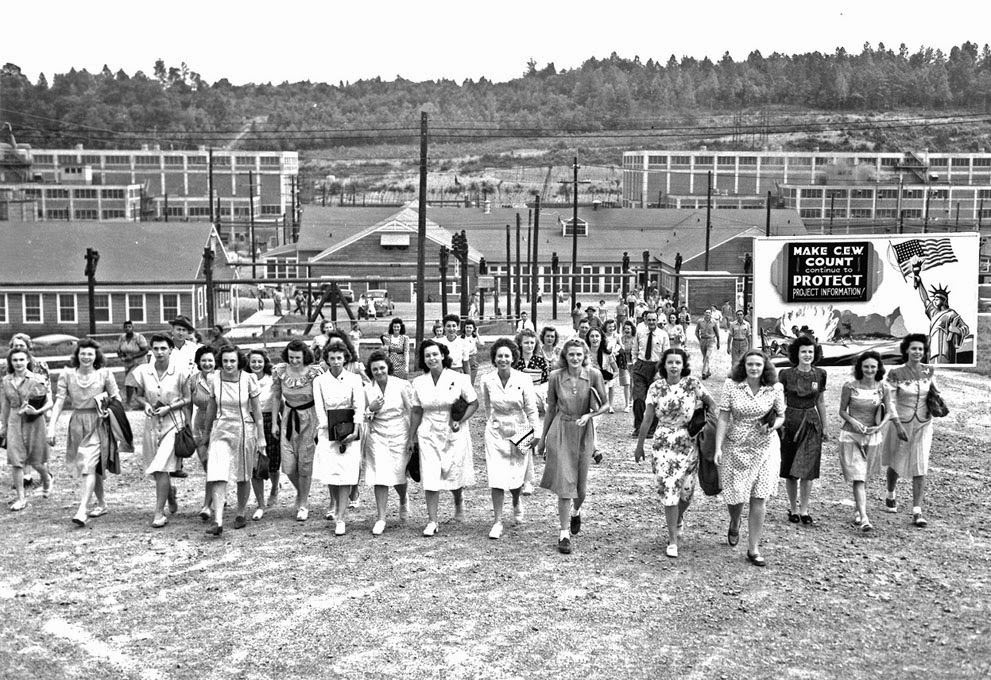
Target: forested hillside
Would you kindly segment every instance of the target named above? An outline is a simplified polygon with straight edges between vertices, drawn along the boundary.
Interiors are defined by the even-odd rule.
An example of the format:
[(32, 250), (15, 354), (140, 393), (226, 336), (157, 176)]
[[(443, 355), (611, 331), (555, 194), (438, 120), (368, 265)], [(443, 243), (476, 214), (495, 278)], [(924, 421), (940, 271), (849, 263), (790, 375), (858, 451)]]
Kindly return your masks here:
[(150, 75), (140, 71), (132, 75), (106, 67), (100, 73), (73, 70), (31, 82), (17, 65), (7, 63), (0, 74), (0, 121), (10, 121), (19, 140), (40, 146), (124, 147), (142, 143), (184, 146), (203, 144), (222, 146), (239, 130), (249, 130), (240, 144), (254, 148), (312, 149), (407, 140), (416, 133), (419, 110), (430, 111), (432, 125), (446, 128), (446, 135), (470, 138), (479, 127), (492, 137), (500, 129), (514, 136), (646, 129), (694, 123), (699, 114), (808, 109), (870, 114), (901, 109), (991, 112), (991, 48), (967, 42), (948, 51), (923, 47), (913, 53), (903, 45), (897, 50), (866, 44), (858, 55), (844, 52), (762, 56), (758, 51), (737, 62), (728, 53), (717, 62), (686, 57), (661, 61), (624, 58), (592, 59), (569, 71), (528, 62), (521, 77), (508, 82), (438, 80), (423, 82), (374, 79), (336, 85), (310, 82), (233, 85), (225, 79), (210, 84), (185, 65), (169, 67), (159, 60)]

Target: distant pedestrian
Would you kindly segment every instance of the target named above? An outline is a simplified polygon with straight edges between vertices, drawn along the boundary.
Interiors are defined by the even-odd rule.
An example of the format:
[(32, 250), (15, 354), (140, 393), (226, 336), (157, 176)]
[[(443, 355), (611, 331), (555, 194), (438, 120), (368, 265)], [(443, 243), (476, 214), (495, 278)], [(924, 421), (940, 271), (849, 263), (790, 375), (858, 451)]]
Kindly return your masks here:
[(739, 362), (745, 353), (749, 351), (751, 340), (751, 326), (745, 319), (743, 310), (736, 310), (736, 320), (730, 324), (727, 342), (727, 349), (730, 356), (730, 371), (732, 372)]
[(123, 334), (118, 337), (116, 352), (124, 367), (123, 383), (125, 387), (125, 405), (130, 406), (136, 389), (131, 374), (135, 367), (145, 363), (149, 350), (149, 343), (143, 335), (134, 331), (133, 323), (129, 319), (123, 323)]

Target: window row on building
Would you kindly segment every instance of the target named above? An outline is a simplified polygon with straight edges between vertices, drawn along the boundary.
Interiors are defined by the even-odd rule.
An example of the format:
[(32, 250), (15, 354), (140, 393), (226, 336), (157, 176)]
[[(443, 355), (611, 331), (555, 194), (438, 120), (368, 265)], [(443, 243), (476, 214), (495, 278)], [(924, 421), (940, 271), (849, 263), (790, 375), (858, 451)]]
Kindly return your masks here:
[[(147, 324), (154, 325), (166, 324), (180, 314), (190, 314), (190, 296), (178, 293), (97, 293), (94, 297), (96, 324), (120, 325), (127, 319), (137, 325)], [(88, 304), (87, 294), (70, 292), (60, 293), (23, 292), (19, 293), (0, 293), (0, 324), (75, 324), (83, 322)], [(197, 289), (197, 317), (205, 315), (205, 295), (202, 288)]]

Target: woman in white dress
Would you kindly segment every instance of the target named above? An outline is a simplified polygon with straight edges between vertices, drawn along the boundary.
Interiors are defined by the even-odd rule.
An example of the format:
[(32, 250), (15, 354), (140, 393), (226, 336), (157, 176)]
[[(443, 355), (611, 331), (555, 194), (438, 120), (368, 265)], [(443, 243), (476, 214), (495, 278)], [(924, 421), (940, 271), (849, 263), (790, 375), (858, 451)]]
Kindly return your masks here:
[[(273, 397), (273, 387), (272, 364), (264, 349), (256, 348), (248, 352), (248, 368), (256, 378), (261, 392), (259, 398), (262, 411), (266, 444), (265, 456), (261, 457), (253, 473), (251, 482), (257, 507), (251, 518), (256, 521), (263, 519), (265, 508), (273, 505), (277, 502), (281, 463), (279, 436), (273, 433), (277, 426), (277, 417), (281, 406)], [(271, 481), (270, 494), (266, 503), (264, 492), (264, 483), (267, 479)]]
[(169, 522), (165, 513), (166, 503), (173, 514), (178, 510), (174, 489), (169, 474), (179, 469), (179, 462), (175, 455), (175, 437), (188, 421), (188, 412), (192, 402), (188, 375), (179, 362), (171, 362), (170, 358), (174, 345), (172, 338), (163, 334), (153, 334), (149, 343), (154, 362), (137, 365), (132, 371), (130, 378), (135, 388), (134, 398), (143, 409), (146, 416), (142, 444), (143, 461), (146, 467), (145, 473), (153, 477), (156, 488), (156, 504), (152, 528), (162, 528)]
[(235, 347), (227, 345), (217, 350), (222, 369), (213, 375), (213, 397), (208, 404), (204, 428), (209, 438), (207, 466), (207, 483), (211, 487), (214, 524), (206, 533), (217, 536), (223, 532), (223, 514), (229, 481), (236, 482), (237, 503), (234, 529), (241, 529), (246, 526), (245, 513), (251, 490), (250, 481), (260, 453), (264, 453), (266, 444), (260, 400), (261, 391), (254, 375), (247, 370), (247, 359)]
[[(426, 537), (434, 536), (438, 529), (439, 491), (446, 490), (452, 491), (455, 507), (455, 521), (464, 520), (463, 488), (474, 484), (475, 479), (472, 456), (472, 445), (468, 428), (462, 426), (478, 408), (477, 395), (471, 383), (470, 375), (451, 369), (450, 353), (446, 345), (431, 339), (423, 342), (418, 350), (418, 366), (424, 373), (412, 381), (412, 409), (410, 421), (410, 448), (416, 441), (420, 453), (421, 481), (425, 494), (429, 522), (423, 532)], [(468, 405), (458, 419), (452, 416), (451, 408), (459, 398)]]
[(400, 520), (404, 522), (408, 515), (406, 469), (409, 459), (408, 454), (409, 416), (411, 405), (411, 386), (409, 381), (394, 376), (394, 366), (386, 352), (376, 351), (368, 358), (367, 371), (372, 377), (372, 383), (365, 388), (365, 396), (369, 413), (366, 422), (367, 435), (364, 442), (365, 476), (366, 483), (374, 487), (377, 515), (377, 520), (372, 530), (373, 535), (381, 535), (386, 527), (387, 503), (389, 487), (395, 487), (400, 503)]
[(520, 496), (533, 455), (533, 447), (539, 444), (539, 424), (533, 379), (529, 374), (510, 368), (519, 357), (516, 342), (507, 338), (499, 338), (490, 349), (490, 358), (497, 370), (484, 376), (481, 383), (481, 399), (486, 417), (484, 437), (487, 473), (492, 498), (494, 522), (488, 538), (499, 539), (503, 532), (503, 510), (505, 491), (512, 493), (513, 517), (518, 523), (524, 517)]
[(324, 348), (323, 358), (329, 370), (313, 380), (313, 393), (317, 422), (317, 445), (314, 457), (314, 478), (318, 483), (327, 485), (335, 507), (335, 535), (345, 535), (349, 495), (352, 487), (358, 484), (361, 465), (361, 446), (357, 443), (365, 412), (365, 396), (361, 378), (354, 372), (345, 369), (345, 365), (353, 360), (345, 343), (332, 339)]

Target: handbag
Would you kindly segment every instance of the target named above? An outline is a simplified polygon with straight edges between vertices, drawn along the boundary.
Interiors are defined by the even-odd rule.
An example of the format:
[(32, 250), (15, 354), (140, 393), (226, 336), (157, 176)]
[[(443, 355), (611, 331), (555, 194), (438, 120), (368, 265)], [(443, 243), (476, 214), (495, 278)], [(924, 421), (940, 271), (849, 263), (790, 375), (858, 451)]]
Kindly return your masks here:
[(882, 402), (878, 406), (875, 412), (874, 425), (878, 426), (882, 424), (887, 416), (886, 405)]
[(174, 455), (180, 459), (188, 458), (195, 454), (197, 447), (196, 442), (191, 430), (189, 423), (185, 423), (181, 428), (173, 413), (170, 410), (169, 414), (175, 426), (176, 430), (174, 441)]
[(328, 426), (328, 437), (332, 440), (338, 442), (341, 446), (341, 452), (344, 451), (345, 445), (341, 444), (345, 438), (355, 433), (356, 429), (354, 421), (355, 412), (354, 409), (331, 409), (326, 411)]
[(701, 435), (696, 441), (699, 451), (698, 475), (699, 485), (706, 496), (715, 496), (722, 491), (718, 467), (714, 462), (716, 431), (716, 417), (707, 417)]
[(532, 448), (533, 446), (535, 433), (532, 427), (527, 432), (520, 436), (512, 438), (510, 438), (510, 442), (522, 453), (528, 448)]
[(457, 422), (462, 420), (466, 414), (469, 402), (460, 396), (451, 404), (450, 411), (451, 419)]
[(932, 383), (926, 397), (926, 404), (930, 414), (932, 417), (941, 418), (948, 415), (949, 410), (935, 385)]
[(775, 422), (778, 416), (777, 409), (773, 407), (761, 418), (760, 423), (765, 425), (769, 428), (773, 428)]
[[(27, 399), (27, 404), (33, 408), (38, 409), (42, 408), (47, 403), (48, 395), (39, 395)], [(35, 420), (43, 414), (22, 414), (22, 420), (26, 422), (31, 422)]]
[(614, 373), (613, 373), (603, 368), (600, 370), (604, 381), (607, 382), (611, 381), (615, 377)]
[(620, 348), (615, 357), (618, 370), (626, 370), (628, 367), (628, 361), (625, 349)]
[(406, 467), (406, 473), (414, 482), (421, 482), (420, 460), (420, 456), (418, 443), (414, 442), (412, 449), (412, 453)]
[(686, 429), (690, 437), (695, 438), (702, 434), (706, 424), (706, 418), (707, 410), (704, 402), (701, 406), (695, 409), (691, 418), (686, 425)]

